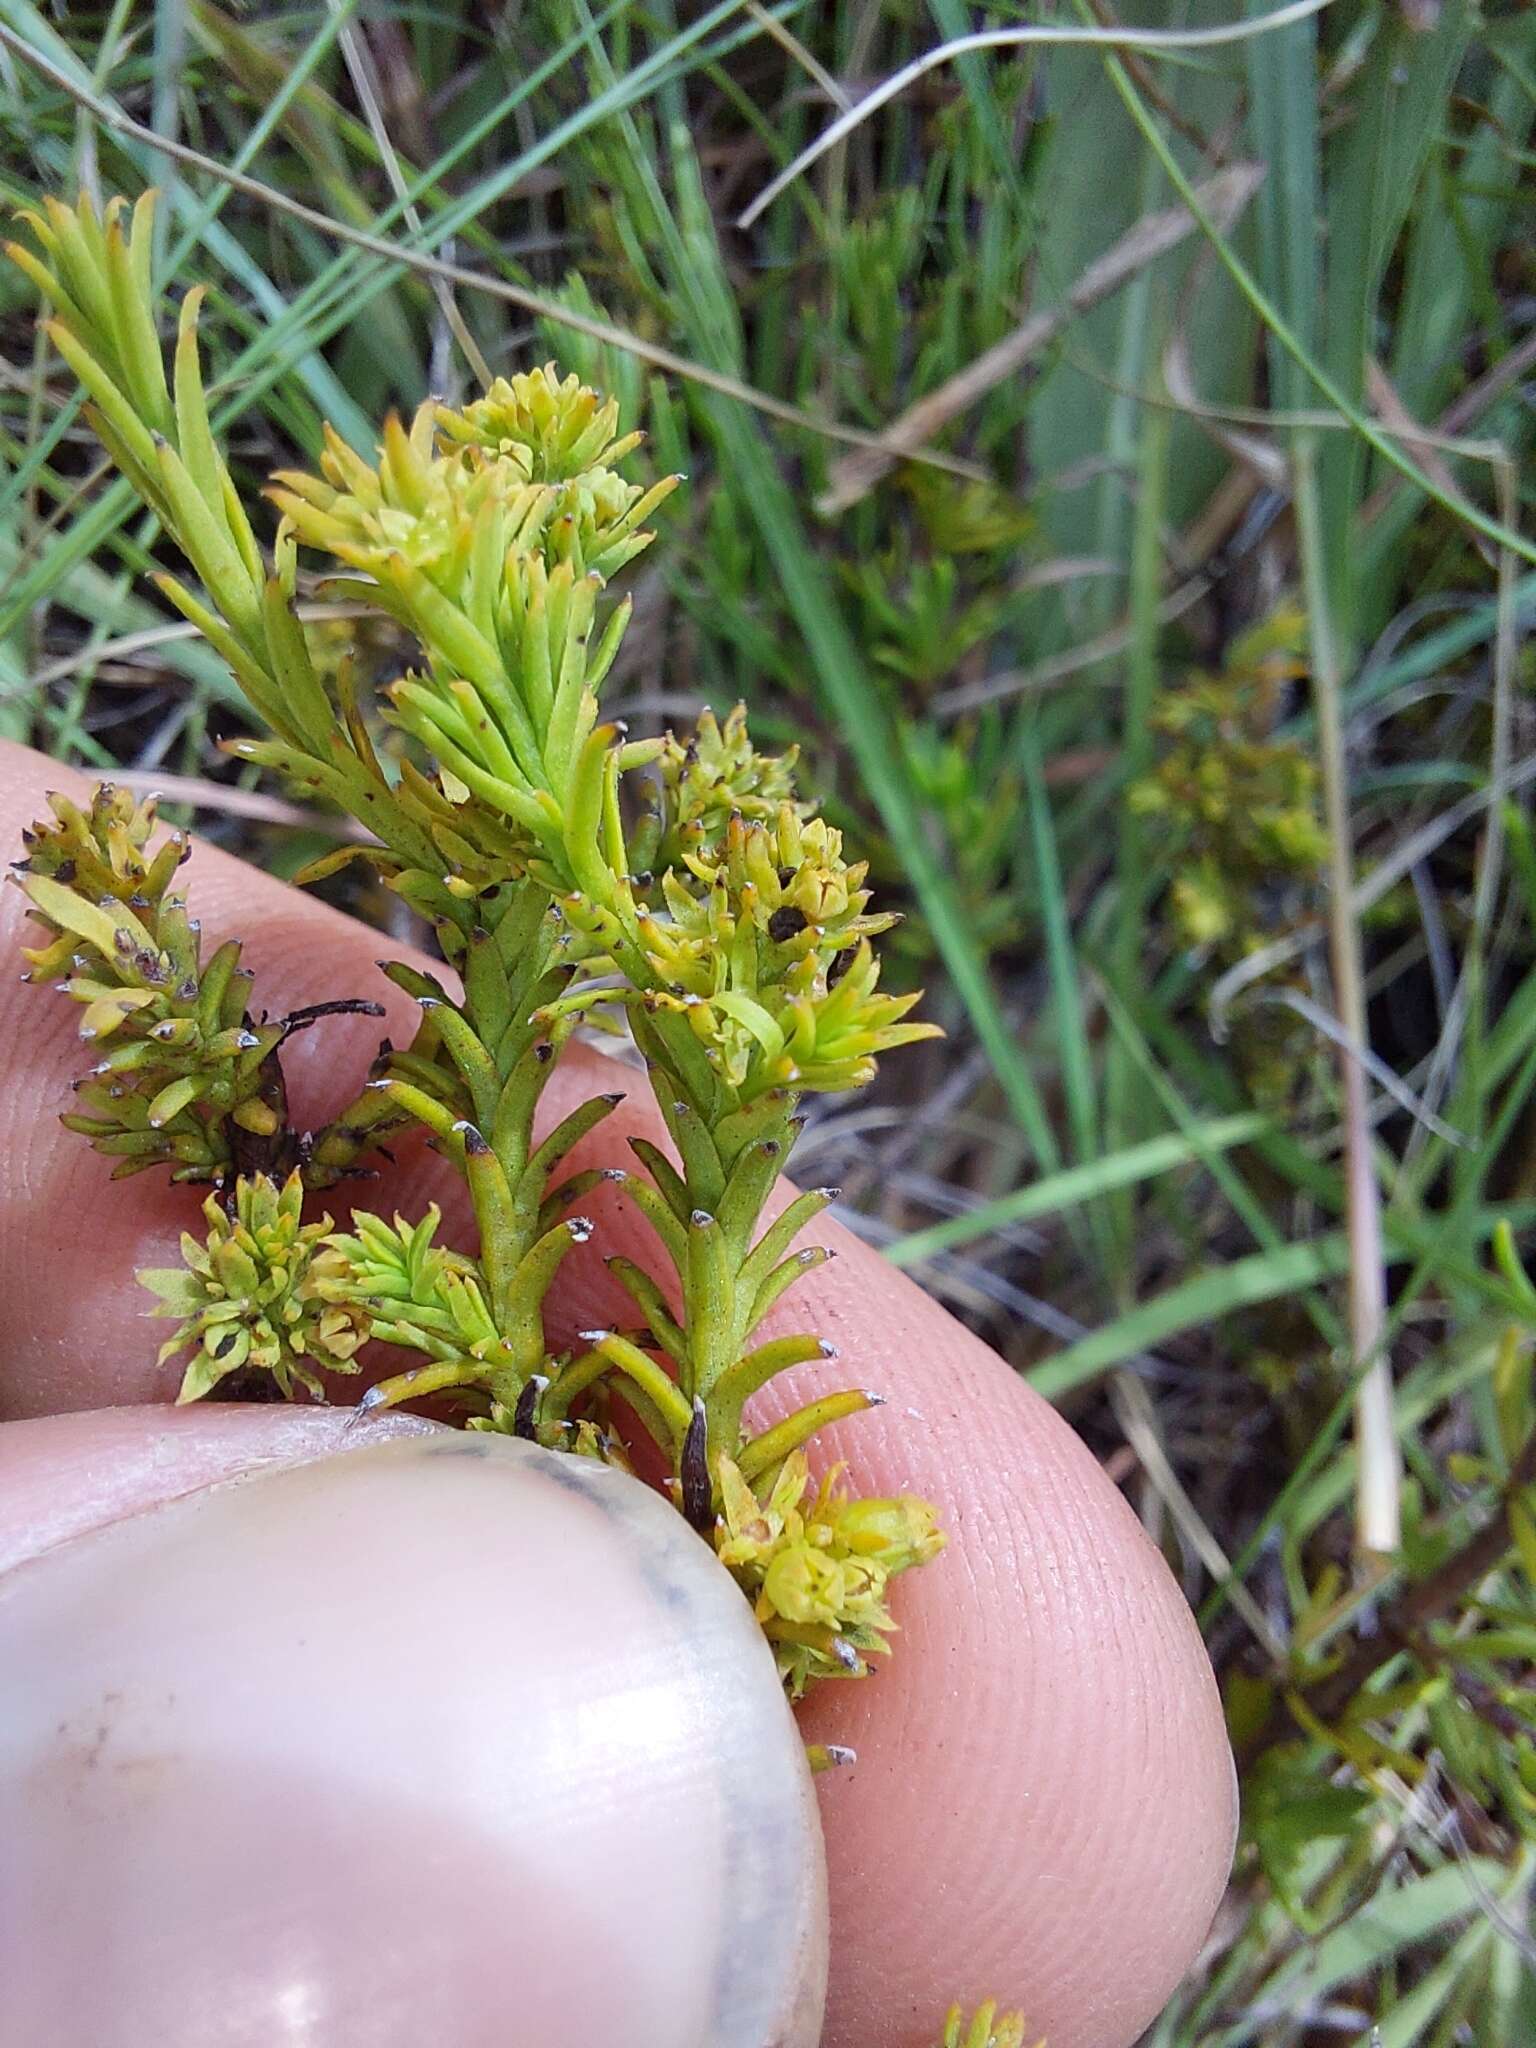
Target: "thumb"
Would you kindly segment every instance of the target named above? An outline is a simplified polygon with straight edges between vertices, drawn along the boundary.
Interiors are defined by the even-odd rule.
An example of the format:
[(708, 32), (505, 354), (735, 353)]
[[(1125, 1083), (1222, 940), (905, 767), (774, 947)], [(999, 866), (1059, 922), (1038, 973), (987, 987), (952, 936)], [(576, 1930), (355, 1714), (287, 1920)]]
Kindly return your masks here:
[[(178, 1434), (150, 1409), (12, 1427), (42, 1435), (7, 1448), (13, 1478), (31, 1457), (53, 1459), (66, 1484), (89, 1471), (92, 1432), (165, 1444), (164, 1499), (59, 1541), (0, 1575), (0, 1865), (0, 2048), (50, 2041), (104, 2048), (414, 2047), (425, 2039), (471, 2048), (546, 2048), (622, 2040), (634, 2048), (813, 2048), (820, 2029), (827, 1939), (821, 1845), (803, 1752), (749, 1607), (669, 1506), (623, 1474), (492, 1436), (413, 1431), (378, 1440), (336, 1418), (332, 1457), (307, 1438), (287, 1465), (188, 1493), (176, 1477)], [(252, 1464), (271, 1456), (265, 1413), (226, 1411), (220, 1428), (249, 1432)], [(19, 1497), (48, 1498), (50, 1487), (22, 1471)]]

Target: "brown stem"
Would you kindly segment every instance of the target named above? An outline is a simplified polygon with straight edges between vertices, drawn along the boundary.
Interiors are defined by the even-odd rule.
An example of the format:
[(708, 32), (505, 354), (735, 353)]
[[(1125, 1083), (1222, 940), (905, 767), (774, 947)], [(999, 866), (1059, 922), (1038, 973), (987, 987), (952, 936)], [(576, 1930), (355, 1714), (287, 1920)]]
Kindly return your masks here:
[[(290, 1120), (286, 1085), (279, 1050), (290, 1036), (326, 1018), (339, 1015), (385, 1016), (382, 1004), (366, 999), (339, 999), (308, 1005), (279, 1019), (282, 1035), (259, 1069), (258, 1097), (277, 1118), (277, 1128), (268, 1137), (248, 1131), (230, 1120), (230, 1165), (220, 1185), (220, 1198), (229, 1214), (233, 1214), (235, 1181), (261, 1174), (277, 1181), (285, 1180), (295, 1168), (306, 1165), (313, 1140), (293, 1127)], [(340, 1167), (329, 1177), (336, 1178), (348, 1168)]]
[(1360, 1642), (1340, 1666), (1308, 1693), (1308, 1706), (1323, 1720), (1335, 1719), (1381, 1666), (1419, 1636), (1430, 1624), (1453, 1610), (1465, 1595), (1496, 1567), (1510, 1546), (1507, 1510), (1510, 1501), (1536, 1480), (1536, 1435), (1534, 1431), (1520, 1452), (1500, 1492), (1496, 1509), (1482, 1528), (1429, 1576), (1409, 1587), (1383, 1611), (1378, 1635)]
[(219, 1197), (228, 1215), (235, 1215), (235, 1187), (240, 1178), (250, 1179), (259, 1174), (274, 1180), (283, 1181), (300, 1161), (303, 1140), (290, 1123), (285, 1078), (276, 1047), (264, 1059), (259, 1071), (258, 1099), (277, 1117), (276, 1130), (266, 1136), (247, 1130), (233, 1119), (229, 1121), (230, 1165), (219, 1187)]
[(384, 1007), (374, 1000), (350, 998), (326, 1001), (307, 1006), (289, 1013), (280, 1020), (284, 1041), (298, 1031), (307, 1028), (323, 1018), (340, 1015), (362, 1015), (381, 1019), (386, 1013)]
[[(1382, 1611), (1375, 1634), (1358, 1642), (1340, 1666), (1314, 1683), (1297, 1688), (1310, 1714), (1325, 1723), (1335, 1721), (1384, 1665), (1404, 1651), (1423, 1657), (1427, 1627), (1454, 1610), (1466, 1594), (1497, 1567), (1511, 1545), (1507, 1512), (1509, 1504), (1536, 1481), (1536, 1435), (1534, 1431), (1522, 1448), (1499, 1492), (1496, 1508), (1485, 1524), (1437, 1569), (1404, 1591)], [(1289, 1714), (1283, 1693), (1256, 1734), (1244, 1746), (1245, 1760), (1280, 1737)]]

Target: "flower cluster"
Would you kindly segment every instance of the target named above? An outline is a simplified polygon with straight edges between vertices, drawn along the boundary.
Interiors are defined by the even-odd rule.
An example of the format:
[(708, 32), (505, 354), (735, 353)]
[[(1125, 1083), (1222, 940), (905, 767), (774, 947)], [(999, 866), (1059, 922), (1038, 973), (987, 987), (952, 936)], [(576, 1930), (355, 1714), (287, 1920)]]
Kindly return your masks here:
[(405, 567), (422, 571), (441, 594), (456, 602), (476, 579), (483, 599), (513, 552), (569, 565), (577, 578), (594, 573), (606, 582), (650, 542), (642, 524), (681, 481), (669, 476), (647, 489), (627, 481), (614, 466), (639, 443), (639, 435), (613, 438), (617, 409), (551, 366), (498, 382), (486, 397), (457, 412), (431, 400), (419, 407), (408, 430), (394, 415), (385, 424), (377, 464), (371, 465), (328, 428), (318, 475), (294, 470), (277, 472), (269, 494), (284, 516), (284, 532), (346, 565), (389, 582)]
[(181, 1180), (216, 1179), (240, 1150), (239, 1134), (261, 1142), (277, 1136), (282, 1114), (270, 1058), (282, 1034), (280, 1025), (253, 1025), (245, 1010), (250, 976), (239, 965), (239, 944), (228, 942), (202, 963), (198, 928), (174, 885), (190, 847), (184, 835), (175, 832), (151, 855), (155, 804), (102, 784), (85, 811), (61, 794), (49, 797), (53, 815), (25, 832), (26, 856), (15, 869), (34, 918), (50, 936), (46, 945), (26, 950), (30, 980), (50, 980), (82, 1007), (80, 1035), (100, 1054), (78, 1092), (82, 1107), (64, 1120), (115, 1161), (117, 1178), (163, 1163)]
[(799, 749), (792, 747), (782, 755), (764, 755), (755, 749), (748, 734), (745, 705), (738, 703), (721, 723), (707, 707), (685, 741), (669, 733), (654, 765), (655, 791), (629, 841), (630, 861), (642, 894), (666, 871), (680, 867), (689, 856), (717, 843), (734, 814), (749, 820), (774, 819), (785, 804), (793, 805), (798, 815), (808, 815), (811, 807), (795, 800), (794, 771)]
[(936, 1034), (933, 1025), (904, 1023), (917, 997), (877, 994), (878, 969), (868, 940), (894, 923), (894, 916), (869, 914), (864, 864), (844, 861), (841, 832), (785, 800), (770, 817), (750, 819), (734, 811), (717, 841), (702, 843), (662, 876), (660, 911), (642, 914), (638, 929), (652, 981), (647, 1006), (681, 1012), (715, 1070), (747, 1101), (774, 1087), (837, 1091), (862, 1085), (873, 1077), (876, 1053)]
[(496, 378), (481, 397), (456, 410), (441, 405), (436, 408), (437, 421), (449, 443), (509, 462), (528, 481), (557, 483), (585, 480), (600, 471), (611, 472), (644, 438), (637, 432), (620, 435), (618, 401), (602, 399), (573, 374), (561, 380), (552, 362), (526, 373)]
[(302, 1224), (303, 1183), (296, 1170), (281, 1187), (263, 1175), (236, 1181), (229, 1210), (211, 1196), (203, 1209), (209, 1227), (205, 1240), (182, 1234), (182, 1267), (141, 1271), (139, 1280), (160, 1299), (154, 1315), (179, 1317), (179, 1327), (160, 1349), (161, 1363), (194, 1346), (177, 1399), (185, 1403), (204, 1396), (229, 1375), (250, 1367), (270, 1374), (285, 1397), (292, 1397), (296, 1383), (321, 1400), (325, 1391), (311, 1365), (348, 1374), (358, 1370), (354, 1355), (370, 1333), (370, 1316), (362, 1306), (336, 1299), (325, 1283), (327, 1262), (324, 1244), (332, 1225), (329, 1215), (309, 1225)]
[(929, 1504), (909, 1495), (886, 1499), (850, 1499), (842, 1489), (843, 1466), (833, 1467), (812, 1496), (810, 1468), (803, 1451), (795, 1451), (759, 1495), (727, 1456), (716, 1463), (721, 1509), (716, 1531), (717, 1554), (753, 1601), (756, 1614), (774, 1648), (779, 1670), (791, 1697), (798, 1698), (820, 1677), (864, 1675), (867, 1656), (888, 1652), (885, 1637), (895, 1626), (884, 1599), (891, 1577), (936, 1556), (945, 1543)]

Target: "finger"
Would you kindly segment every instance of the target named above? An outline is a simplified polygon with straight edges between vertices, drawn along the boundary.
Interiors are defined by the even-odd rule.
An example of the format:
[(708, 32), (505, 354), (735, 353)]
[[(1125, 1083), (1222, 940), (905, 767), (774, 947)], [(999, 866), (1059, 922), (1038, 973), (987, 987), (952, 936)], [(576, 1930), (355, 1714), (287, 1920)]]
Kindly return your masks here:
[[(0, 1890), (0, 2043), (90, 2042), (93, 2048), (266, 2048), (280, 2040), (347, 2048), (401, 2048), (430, 2039), (463, 2048), (546, 2048), (622, 2040), (635, 2048), (816, 2048), (825, 1969), (825, 1917), (818, 1828), (803, 1753), (751, 1612), (697, 1538), (660, 1498), (618, 1472), (499, 1439), (440, 1431), (201, 1490), (62, 1543), (0, 1577)], [(90, 1418), (72, 1418), (32, 1452), (42, 1468)]]
[[(861, 1763), (825, 1785), (835, 1936), (827, 2048), (919, 2048), (951, 1997), (994, 1995), (1023, 2004), (1056, 2048), (1124, 2048), (1161, 2004), (1198, 1946), (1224, 1883), (1233, 1830), (1233, 1782), (1215, 1690), (1194, 1626), (1170, 1576), (1118, 1494), (1068, 1428), (951, 1317), (849, 1234), (824, 1221), (814, 1233), (839, 1253), (787, 1297), (775, 1322), (827, 1335), (842, 1354), (832, 1367), (800, 1369), (765, 1397), (765, 1413), (832, 1383), (875, 1386), (890, 1405), (834, 1434), (831, 1452), (853, 1458), (860, 1490), (916, 1490), (937, 1502), (954, 1536), (948, 1556), (898, 1587), (898, 1653), (873, 1681), (827, 1689), (808, 1715), (815, 1734), (858, 1743)], [(144, 1395), (156, 1383), (143, 1362), (152, 1346), (122, 1345), (135, 1305), (134, 1266), (164, 1262), (190, 1201), (143, 1179), (103, 1190), (101, 1164), (49, 1120), (74, 1057), (41, 992), (0, 984), (0, 1024), (23, 1061), (41, 1061), (54, 1096), (36, 1090), (25, 1117), (7, 1100), (11, 1157), (26, 1160), (25, 1203), (14, 1170), (0, 1177), (0, 1195), (17, 1210), (1, 1256), (12, 1413)], [(203, 848), (191, 868), (209, 935), (248, 934), (276, 1007), (361, 988), (378, 938)], [(621, 1250), (655, 1269), (655, 1253), (622, 1187), (593, 1196), (594, 1240), (568, 1261), (550, 1308), (556, 1336), (628, 1315), (601, 1256)], [(294, 1094), (316, 1115), (346, 1096), (333, 1075), (341, 1054), (294, 1041)], [(446, 1183), (441, 1162), (418, 1157), (366, 1194), (369, 1205), (413, 1208)], [(0, 827), (35, 810), (49, 765), (12, 754), (0, 784)], [(625, 1132), (657, 1130), (635, 1093), (571, 1164), (621, 1158)], [(556, 1112), (614, 1080), (591, 1054), (575, 1054), (552, 1083)], [(75, 1294), (56, 1285), (61, 1255), (86, 1217), (101, 1265)], [(373, 1048), (352, 1023), (358, 1062)]]
[[(824, 1684), (800, 1713), (807, 1739), (853, 1746), (858, 1762), (821, 1780), (832, 1906), (832, 1977), (824, 2048), (929, 2048), (935, 2015), (954, 1998), (1016, 2002), (1054, 2048), (1125, 2048), (1157, 2014), (1198, 1950), (1221, 1899), (1236, 1831), (1236, 1787), (1216, 1688), (1196, 1626), (1165, 1564), (1118, 1492), (1072, 1430), (984, 1345), (868, 1246), (823, 1218), (807, 1234), (837, 1251), (780, 1304), (771, 1326), (827, 1335), (840, 1355), (781, 1375), (753, 1407), (762, 1425), (841, 1385), (877, 1389), (886, 1403), (817, 1437), (821, 1461), (847, 1458), (860, 1493), (914, 1492), (936, 1504), (951, 1545), (935, 1564), (898, 1582), (894, 1654), (866, 1681)], [(645, 1224), (619, 1186), (594, 1195), (595, 1243), (654, 1266)], [(604, 1129), (604, 1143), (647, 1126), (638, 1102), (627, 1102)], [(607, 1293), (579, 1306), (617, 1321), (623, 1300), (610, 1276)]]
[[(22, 983), (21, 947), (37, 937), (18, 888), (0, 890), (0, 1043), (6, 1047), (6, 1084), (0, 1104), (0, 1415), (23, 1416), (174, 1397), (181, 1369), (153, 1363), (164, 1327), (144, 1319), (152, 1303), (131, 1279), (138, 1268), (179, 1264), (178, 1235), (202, 1227), (199, 1190), (172, 1186), (158, 1170), (113, 1183), (107, 1162), (58, 1122), (91, 1058), (78, 1036), (78, 1007), (50, 989)], [(419, 1014), (414, 1003), (381, 976), (375, 958), (397, 949), (341, 914), (199, 842), (186, 871), (190, 907), (202, 924), (205, 956), (227, 936), (243, 940), (245, 963), (255, 969), (254, 1002), (274, 1014), (342, 995), (365, 996), (386, 1006), (384, 1020), (340, 1015), (290, 1039), (282, 1054), (295, 1121), (316, 1126), (346, 1105), (361, 1084), (382, 1033), (407, 1041)], [(44, 811), (50, 788), (87, 799), (91, 783), (27, 750), (0, 744), (0, 847), (19, 849), (21, 829)], [(396, 1199), (420, 1205), (434, 1196), (459, 1209), (456, 1179), (446, 1163), (415, 1140), (400, 1146), (401, 1170), (368, 1187), (368, 1199), (388, 1212)]]

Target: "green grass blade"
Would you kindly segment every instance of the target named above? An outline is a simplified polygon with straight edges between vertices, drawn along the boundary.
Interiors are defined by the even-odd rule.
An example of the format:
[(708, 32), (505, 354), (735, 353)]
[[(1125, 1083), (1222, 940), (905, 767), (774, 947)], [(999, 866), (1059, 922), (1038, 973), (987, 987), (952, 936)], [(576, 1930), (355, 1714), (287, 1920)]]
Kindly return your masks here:
[(1255, 1139), (1269, 1128), (1269, 1120), (1257, 1112), (1207, 1120), (1190, 1134), (1166, 1133), (1119, 1152), (1101, 1155), (1082, 1164), (1063, 1169), (1012, 1192), (895, 1241), (884, 1254), (894, 1264), (906, 1269), (996, 1231), (1086, 1205), (1113, 1191), (1146, 1182), (1187, 1164), (1206, 1164), (1212, 1157)]

